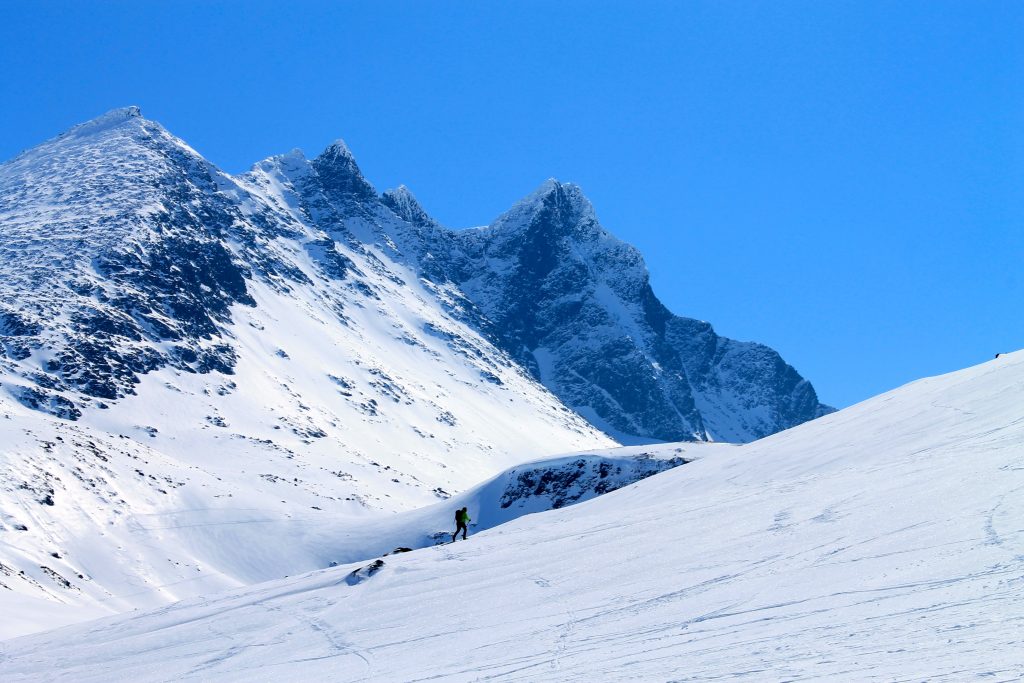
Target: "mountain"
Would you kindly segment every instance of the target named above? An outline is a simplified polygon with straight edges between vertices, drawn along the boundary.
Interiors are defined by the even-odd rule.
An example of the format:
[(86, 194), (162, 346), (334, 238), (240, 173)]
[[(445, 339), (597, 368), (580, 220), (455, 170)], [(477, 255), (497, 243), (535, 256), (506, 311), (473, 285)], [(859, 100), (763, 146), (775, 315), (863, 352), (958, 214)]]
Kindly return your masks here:
[[(295, 153), (264, 162), (238, 180), (216, 169), (181, 141), (131, 108), (113, 111), (0, 165), (0, 244), (3, 388), (22, 405), (61, 417), (146, 434), (153, 430), (121, 425), (133, 406), (152, 422), (159, 421), (161, 403), (174, 402), (182, 413), (168, 416), (167, 429), (253, 430), (247, 436), (256, 442), (285, 434), (307, 448), (333, 431), (351, 453), (379, 450), (383, 434), (397, 441), (387, 452), (416, 453), (493, 450), (492, 439), (514, 420), (539, 420), (512, 441), (531, 451), (608, 443), (459, 317), (458, 295), (424, 281), (348, 232), (338, 216), (375, 193), (359, 174), (344, 144), (336, 143), (311, 163)], [(265, 167), (289, 175), (301, 197), (260, 185)], [(360, 422), (378, 434), (352, 434)], [(301, 212), (286, 202), (304, 202)]]
[[(6, 297), (0, 312), (0, 344), (8, 366), (27, 381), (8, 384), (8, 390), (22, 403), (68, 419), (132, 393), (141, 375), (166, 366), (186, 372), (231, 372), (238, 350), (221, 332), (237, 307), (257, 307), (251, 292), (255, 282), (278, 294), (315, 290), (326, 277), (335, 288), (373, 298), (376, 288), (406, 288), (441, 303), (445, 314), (484, 338), (596, 427), (622, 439), (749, 441), (827, 413), (810, 384), (768, 347), (719, 338), (709, 324), (672, 315), (655, 297), (640, 253), (603, 230), (579, 187), (550, 180), (485, 229), (456, 231), (438, 225), (404, 186), (378, 196), (341, 140), (310, 162), (298, 151), (261, 162), (243, 176), (229, 177), (132, 107), (79, 126), (0, 167), (0, 218)], [(334, 291), (321, 297), (341, 325), (346, 321), (340, 294)]]
[[(420, 280), (417, 274), (331, 220), (367, 193), (340, 144), (311, 162), (294, 153), (262, 163), (243, 179), (226, 175), (132, 107), (77, 127), (0, 166), (0, 584), (0, 603), (12, 617), (4, 628), (25, 629), (146, 606), (325, 566), (332, 554), (309, 544), (313, 529), (327, 523), (334, 533), (363, 524), (367, 519), (438, 502), (510, 467), (546, 454), (615, 445), (527, 374), (478, 330), (456, 289)], [(260, 185), (266, 167), (290, 175), (307, 208), (290, 189)]]
[(0, 585), (10, 633), (167, 602), (307, 571), (339, 558), (336, 538), (379, 518), (437, 503), (515, 466), (548, 455), (613, 446), (617, 439), (749, 440), (824, 412), (809, 384), (768, 349), (718, 338), (707, 324), (671, 316), (652, 294), (640, 254), (603, 230), (577, 187), (551, 181), (485, 229), (451, 231), (433, 220), (405, 187), (377, 194), (341, 140), (311, 160), (298, 150), (265, 160), (237, 177), (222, 172), (182, 141), (132, 107), (107, 112), (0, 165)]
[(502, 347), (571, 407), (610, 434), (672, 441), (687, 440), (746, 442), (799, 424), (833, 410), (819, 403), (814, 388), (772, 350), (760, 344), (738, 342), (718, 336), (708, 323), (672, 315), (655, 296), (640, 252), (603, 230), (591, 205), (578, 186), (550, 180), (485, 229), (456, 233), (469, 263), (460, 264), (455, 277), (469, 298), (496, 324)]
[[(752, 444), (688, 451), (693, 461), (581, 504), (523, 517), (448, 545), (392, 555), (183, 602), (161, 610), (125, 615), (2, 643), (0, 677), (12, 683), (50, 677), (86, 682), (109, 680), (111, 673), (132, 681), (219, 680), (476, 680), (1019, 680), (1024, 674), (1019, 644), (1024, 602), (1021, 584), (1024, 567), (1024, 422), (1019, 415), (1024, 387), (1024, 352), (1017, 352), (969, 369), (920, 381)], [(653, 446), (668, 457), (674, 446)]]
[(422, 280), (446, 288), (458, 298), (457, 315), (477, 329), (565, 403), (603, 431), (621, 440), (708, 440), (738, 442), (753, 440), (829, 413), (834, 409), (820, 403), (812, 385), (768, 346), (719, 337), (708, 323), (671, 314), (654, 295), (642, 257), (636, 249), (614, 237), (599, 224), (594, 209), (577, 186), (550, 180), (484, 229), (448, 230), (433, 220), (405, 186), (375, 196), (344, 144), (338, 142), (312, 164), (318, 168), (324, 158), (345, 159), (332, 178), (337, 188), (325, 192), (308, 187), (293, 170), (271, 162), (260, 165), (249, 181), (265, 187), (292, 187), (293, 204), (312, 222), (325, 228), (337, 239), (377, 246), (392, 259), (416, 270)]

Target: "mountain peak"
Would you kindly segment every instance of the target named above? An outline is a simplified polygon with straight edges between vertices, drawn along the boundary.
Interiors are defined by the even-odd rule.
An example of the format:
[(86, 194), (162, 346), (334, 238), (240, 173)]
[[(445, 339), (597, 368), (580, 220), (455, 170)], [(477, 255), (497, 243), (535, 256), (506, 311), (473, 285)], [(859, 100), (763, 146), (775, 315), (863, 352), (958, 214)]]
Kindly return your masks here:
[(568, 183), (564, 183), (553, 177), (543, 181), (538, 187), (521, 199), (518, 203), (531, 203), (565, 190), (568, 187), (576, 187)]
[(376, 192), (372, 185), (364, 178), (349, 148), (342, 139), (338, 139), (329, 145), (312, 163), (318, 175), (325, 190), (343, 199), (366, 200), (376, 198)]
[(504, 232), (517, 232), (531, 226), (549, 232), (564, 232), (571, 231), (581, 223), (596, 224), (597, 220), (593, 206), (578, 185), (549, 178), (532, 192), (520, 200), (509, 210), (492, 223), (491, 228)]
[(299, 168), (309, 163), (305, 156), (304, 152), (298, 148), (294, 148), (289, 152), (272, 156), (255, 163), (250, 170), (250, 172), (260, 170), (269, 171), (275, 168), (279, 168), (285, 170)]
[(518, 202), (519, 205), (530, 205), (545, 202), (555, 201), (564, 203), (578, 211), (592, 209), (592, 205), (578, 185), (568, 182), (563, 182), (555, 178), (547, 178), (538, 188)]
[(563, 183), (556, 178), (550, 177), (542, 182), (540, 186), (538, 187), (537, 192), (548, 192), (555, 191), (562, 187)]
[(423, 208), (411, 191), (403, 184), (397, 188), (386, 190), (382, 196), (382, 203), (390, 209), (401, 218), (415, 225), (435, 225), (436, 223)]
[(58, 137), (81, 137), (98, 133), (117, 126), (134, 119), (143, 119), (139, 106), (131, 106), (113, 109), (98, 117), (72, 127)]
[(338, 138), (329, 145), (320, 156), (326, 159), (331, 159), (336, 160), (340, 159), (351, 160), (354, 164), (354, 158), (349, 148), (343, 139)]

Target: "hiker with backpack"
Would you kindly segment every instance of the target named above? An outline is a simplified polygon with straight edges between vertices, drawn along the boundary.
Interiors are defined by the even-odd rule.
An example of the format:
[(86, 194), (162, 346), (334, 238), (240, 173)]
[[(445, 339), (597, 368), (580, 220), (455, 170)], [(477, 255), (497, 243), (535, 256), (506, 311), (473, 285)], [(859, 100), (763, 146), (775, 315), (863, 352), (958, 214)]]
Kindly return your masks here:
[(468, 523), (471, 521), (469, 516), (467, 507), (463, 507), (455, 512), (456, 529), (452, 536), (452, 542), (454, 542), (460, 530), (463, 532), (463, 540), (466, 540), (468, 531)]

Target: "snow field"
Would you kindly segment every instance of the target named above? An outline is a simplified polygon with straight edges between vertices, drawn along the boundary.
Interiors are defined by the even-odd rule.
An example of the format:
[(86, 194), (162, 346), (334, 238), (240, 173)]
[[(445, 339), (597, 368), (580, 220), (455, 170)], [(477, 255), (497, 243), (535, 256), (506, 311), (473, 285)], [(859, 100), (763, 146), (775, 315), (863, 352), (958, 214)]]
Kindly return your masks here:
[(1018, 352), (960, 372), (921, 381), (752, 444), (729, 448), (579, 505), (523, 517), (455, 543), (384, 558), (383, 569), (353, 586), (343, 580), (360, 563), (191, 600), (152, 612), (121, 616), (4, 642), (0, 654), (0, 675), (4, 680), (145, 681), (306, 681), (321, 678), (342, 681), (842, 680), (855, 681), (915, 681), (1016, 680), (1024, 676), (1024, 418), (1024, 353)]

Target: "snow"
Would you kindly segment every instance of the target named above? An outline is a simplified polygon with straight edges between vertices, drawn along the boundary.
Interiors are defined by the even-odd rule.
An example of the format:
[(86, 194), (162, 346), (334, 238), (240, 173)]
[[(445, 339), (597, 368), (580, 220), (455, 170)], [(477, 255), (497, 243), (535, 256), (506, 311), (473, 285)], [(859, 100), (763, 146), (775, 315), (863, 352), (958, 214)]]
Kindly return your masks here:
[(130, 119), (142, 117), (140, 108), (134, 105), (126, 107), (113, 109), (98, 117), (73, 127), (59, 137), (81, 137), (101, 133), (109, 129), (120, 125)]
[[(458, 492), (506, 468), (545, 453), (610, 443), (513, 367), (485, 365), (503, 384), (480, 383), (480, 364), (450, 351), (446, 340), (423, 332), (424, 320), (459, 333), (458, 325), (437, 316), (426, 299), (411, 297), (380, 301), (388, 310), (352, 308), (349, 327), (338, 326), (316, 302), (297, 293), (285, 298), (263, 285), (252, 286), (258, 307), (237, 309), (232, 334), (241, 354), (234, 375), (193, 375), (165, 369), (144, 376), (135, 396), (123, 398), (113, 410), (89, 411), (73, 426), (6, 402), (2, 407), (14, 419), (0, 420), (0, 458), (12, 491), (0, 503), (4, 519), (0, 562), (35, 577), (36, 583), (0, 577), (12, 591), (0, 590), (0, 606), (35, 596), (45, 610), (57, 602), (83, 618), (165, 602), (326, 566), (341, 552), (329, 537), (394, 512), (436, 502), (435, 488)], [(9, 619), (0, 633), (10, 636), (43, 626), (35, 620)], [(40, 506), (39, 495), (19, 486), (53, 487), (55, 506)], [(74, 588), (53, 587), (40, 566), (54, 567)], [(105, 460), (100, 462), (84, 444), (95, 444)], [(22, 521), (30, 528), (26, 533), (12, 531)], [(364, 408), (371, 399), (377, 402), (370, 416)]]
[(4, 681), (227, 681), (498, 680), (509, 681), (690, 680), (1008, 681), (1024, 677), (1024, 486), (1024, 351), (961, 371), (920, 381), (757, 442), (739, 446), (712, 445), (694, 461), (579, 505), (524, 516), (451, 544), (384, 557), (381, 568), (350, 586), (346, 577), (369, 560), (1, 643), (0, 676)]
[(340, 157), (351, 160), (355, 160), (348, 146), (344, 140), (340, 138), (335, 140), (325, 149), (324, 156), (329, 156)]

